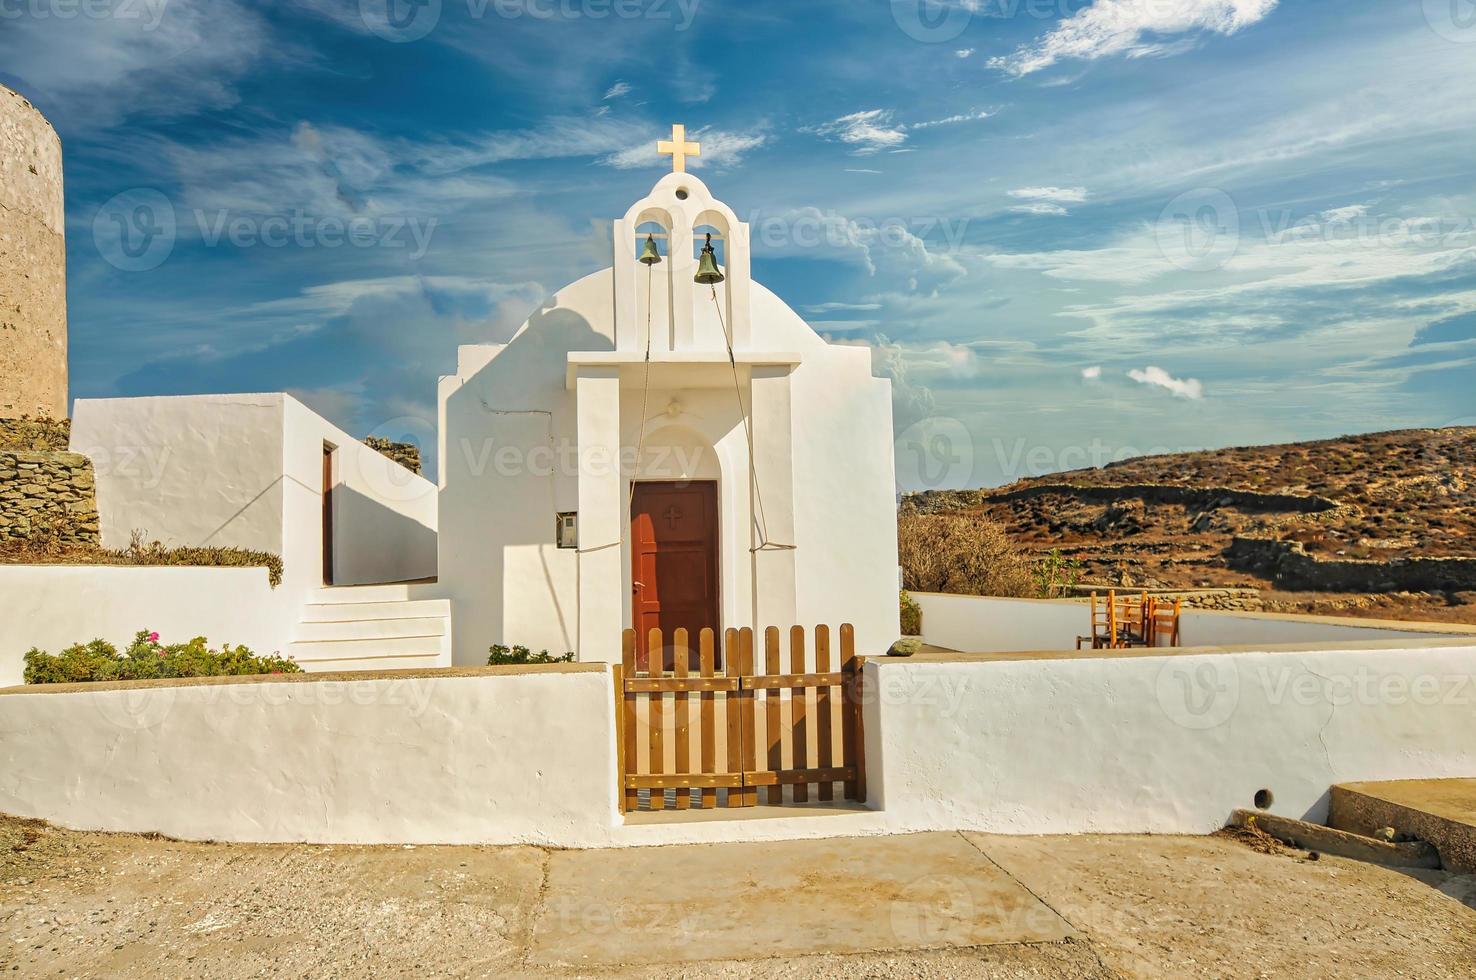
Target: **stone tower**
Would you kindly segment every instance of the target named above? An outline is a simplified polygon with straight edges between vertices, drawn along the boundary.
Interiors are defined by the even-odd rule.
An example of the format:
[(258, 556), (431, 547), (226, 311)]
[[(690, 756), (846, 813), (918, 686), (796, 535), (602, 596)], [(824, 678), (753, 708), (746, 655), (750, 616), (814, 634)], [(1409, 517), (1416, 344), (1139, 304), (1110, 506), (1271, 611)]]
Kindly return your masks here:
[(67, 410), (67, 328), (62, 156), (60, 140), (51, 125), (26, 99), (0, 85), (0, 419), (25, 415), (65, 418)]

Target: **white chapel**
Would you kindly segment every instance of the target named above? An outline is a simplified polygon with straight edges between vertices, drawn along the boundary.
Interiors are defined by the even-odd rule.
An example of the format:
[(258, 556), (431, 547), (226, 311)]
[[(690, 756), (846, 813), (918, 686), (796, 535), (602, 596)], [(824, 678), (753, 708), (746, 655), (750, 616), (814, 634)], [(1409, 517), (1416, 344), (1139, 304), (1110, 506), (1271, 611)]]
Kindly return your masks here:
[(773, 293), (752, 279), (749, 227), (685, 168), (685, 157), (701, 153), (679, 126), (661, 151), (674, 157), (674, 169), (613, 225), (612, 266), (558, 290), (505, 344), (461, 347), (456, 374), (440, 381), (439, 586), (452, 603), (455, 663), (483, 663), (491, 643), (521, 644), (594, 661), (619, 662), (623, 630), (715, 629), (853, 623), (859, 651), (881, 653), (898, 637), (897, 560), (890, 382), (872, 375), (869, 349), (829, 344)]

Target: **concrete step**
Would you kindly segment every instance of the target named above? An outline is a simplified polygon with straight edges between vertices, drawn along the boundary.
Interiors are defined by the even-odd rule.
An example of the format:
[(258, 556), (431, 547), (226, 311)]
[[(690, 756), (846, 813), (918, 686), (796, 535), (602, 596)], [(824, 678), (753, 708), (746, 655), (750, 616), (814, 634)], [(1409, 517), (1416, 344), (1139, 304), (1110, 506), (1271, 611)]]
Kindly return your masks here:
[(444, 645), (444, 632), (434, 634), (354, 639), (312, 640), (295, 641), (288, 645), (288, 653), (301, 664), (331, 660), (378, 659), (401, 657), (441, 657)]
[(434, 668), (447, 666), (439, 655), (401, 655), (382, 657), (366, 657), (335, 660), (301, 661), (300, 666), (309, 673), (334, 672), (385, 671)]
[(1358, 834), (1373, 835), (1382, 828), (1393, 827), (1397, 832), (1430, 842), (1438, 850), (1444, 869), (1457, 873), (1476, 874), (1476, 779), (1434, 779), (1352, 783), (1335, 785), (1331, 789), (1329, 822), (1332, 827)]
[(315, 603), (355, 603), (404, 601), (410, 599), (413, 586), (408, 583), (354, 586), (326, 586), (316, 590), (311, 601)]
[(445, 635), (447, 628), (447, 619), (443, 616), (408, 618), (307, 621), (300, 623), (296, 630), (294, 640), (303, 642), (357, 640), (410, 637), (437, 637)]
[(432, 617), (446, 617), (450, 615), (450, 601), (446, 599), (421, 599), (417, 600), (379, 600), (356, 602), (311, 603), (303, 607), (301, 617), (302, 623), (316, 623), (362, 621), (378, 621), (398, 619), (416, 619)]

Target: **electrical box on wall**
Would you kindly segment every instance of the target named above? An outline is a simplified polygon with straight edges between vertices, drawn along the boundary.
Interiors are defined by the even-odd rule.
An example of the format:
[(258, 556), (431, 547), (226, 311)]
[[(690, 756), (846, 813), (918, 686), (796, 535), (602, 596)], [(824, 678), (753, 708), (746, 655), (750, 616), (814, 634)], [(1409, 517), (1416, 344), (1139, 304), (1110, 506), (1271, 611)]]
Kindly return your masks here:
[(573, 512), (563, 512), (557, 514), (556, 537), (557, 547), (561, 549), (577, 549), (578, 545), (577, 520), (577, 514)]

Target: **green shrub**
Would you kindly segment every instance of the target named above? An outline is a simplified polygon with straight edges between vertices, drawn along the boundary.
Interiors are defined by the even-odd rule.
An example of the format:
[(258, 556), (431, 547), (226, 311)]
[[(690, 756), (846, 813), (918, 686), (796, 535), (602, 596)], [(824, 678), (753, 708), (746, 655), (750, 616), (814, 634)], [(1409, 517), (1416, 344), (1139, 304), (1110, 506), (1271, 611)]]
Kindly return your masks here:
[(900, 594), (900, 611), (901, 631), (904, 636), (921, 636), (921, 608), (904, 589)]
[(574, 661), (575, 655), (571, 652), (559, 657), (551, 656), (546, 649), (534, 655), (528, 647), (520, 645), (507, 646), (500, 644), (495, 644), (490, 647), (488, 662), (488, 666), (535, 664), (567, 663)]
[(25, 655), (24, 681), (28, 684), (37, 684), (149, 679), (298, 673), (302, 670), (293, 660), (275, 655), (259, 657), (246, 647), (225, 645), (217, 650), (210, 649), (204, 637), (197, 637), (183, 643), (163, 645), (157, 632), (140, 631), (127, 649), (120, 654), (115, 646), (100, 639), (67, 648), (55, 655), (34, 648)]

